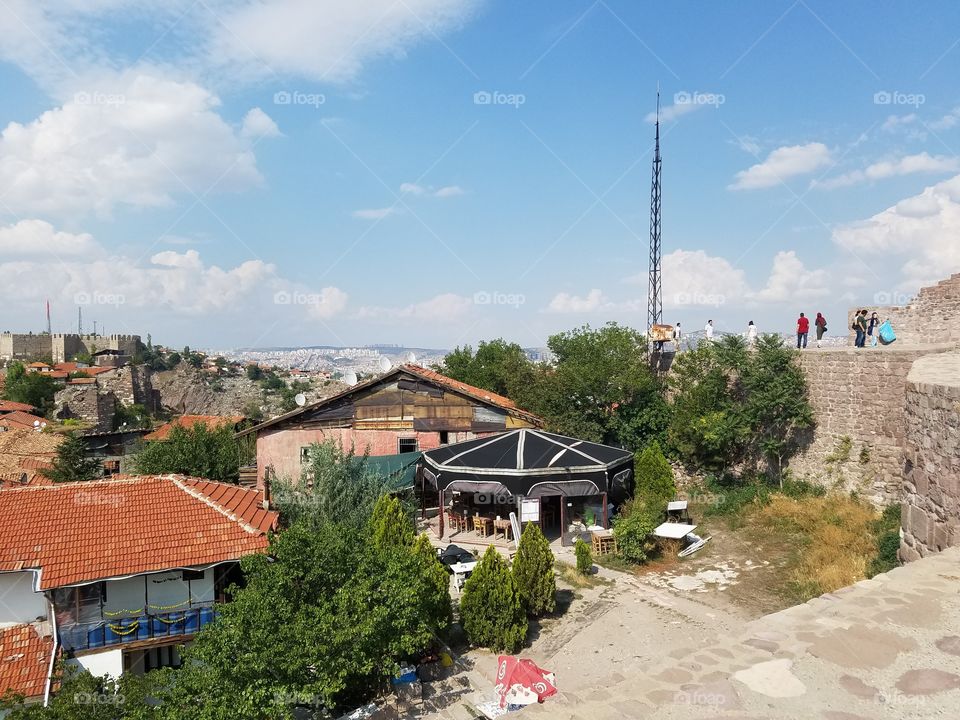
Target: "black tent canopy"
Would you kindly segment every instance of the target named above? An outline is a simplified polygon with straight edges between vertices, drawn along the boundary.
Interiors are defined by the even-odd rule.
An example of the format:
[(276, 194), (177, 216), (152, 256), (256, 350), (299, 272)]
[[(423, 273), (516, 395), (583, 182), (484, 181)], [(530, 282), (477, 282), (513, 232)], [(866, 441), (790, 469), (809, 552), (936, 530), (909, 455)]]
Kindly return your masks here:
[(633, 489), (633, 455), (631, 451), (533, 429), (523, 428), (441, 447), (423, 453), (421, 468), (424, 481), (441, 492), (452, 491), (495, 494), (504, 492), (523, 497), (608, 495), (615, 503), (626, 498)]

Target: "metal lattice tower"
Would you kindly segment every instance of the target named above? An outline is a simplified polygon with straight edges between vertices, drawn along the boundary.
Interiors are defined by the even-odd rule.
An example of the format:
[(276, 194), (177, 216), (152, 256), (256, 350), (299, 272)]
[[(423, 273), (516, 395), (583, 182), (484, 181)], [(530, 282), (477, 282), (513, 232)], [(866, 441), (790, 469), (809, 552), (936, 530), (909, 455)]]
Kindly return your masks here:
[(661, 163), (659, 125), (660, 94), (658, 88), (655, 133), (655, 149), (652, 167), (649, 262), (647, 332), (653, 325), (662, 323), (663, 304), (662, 299), (661, 266)]

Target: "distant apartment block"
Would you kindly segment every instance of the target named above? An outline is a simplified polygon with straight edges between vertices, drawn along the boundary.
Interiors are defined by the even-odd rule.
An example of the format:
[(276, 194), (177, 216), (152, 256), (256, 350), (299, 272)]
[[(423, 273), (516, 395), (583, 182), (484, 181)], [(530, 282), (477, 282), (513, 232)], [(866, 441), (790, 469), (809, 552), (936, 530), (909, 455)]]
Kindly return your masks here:
[(107, 350), (130, 356), (135, 355), (142, 346), (139, 335), (109, 335), (77, 334), (17, 333), (3, 332), (0, 336), (0, 360), (19, 360), (39, 358), (49, 358), (54, 362), (61, 362), (69, 360), (78, 354), (85, 353), (92, 354)]

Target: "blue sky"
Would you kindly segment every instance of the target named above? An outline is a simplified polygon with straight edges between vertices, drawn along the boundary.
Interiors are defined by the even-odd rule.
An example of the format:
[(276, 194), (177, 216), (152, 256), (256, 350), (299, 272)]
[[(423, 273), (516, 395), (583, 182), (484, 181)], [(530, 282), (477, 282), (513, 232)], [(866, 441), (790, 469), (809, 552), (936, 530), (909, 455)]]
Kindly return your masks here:
[(136, 332), (177, 346), (394, 343), (442, 348), (499, 336), (530, 346), (544, 345), (549, 334), (587, 323), (645, 324), (650, 170), (656, 88), (662, 89), (664, 320), (699, 329), (709, 317), (723, 330), (741, 330), (751, 318), (765, 331), (791, 331), (797, 312), (823, 312), (838, 333), (849, 305), (905, 301), (920, 287), (960, 269), (960, 96), (955, 81), (960, 60), (960, 8), (953, 2), (908, 3), (779, 1), (729, 3), (539, 0), (194, 1), (4, 0), (0, 4), (0, 125), (0, 329), (41, 329), (45, 299), (53, 305), (54, 331), (75, 329), (78, 305), (109, 332)]

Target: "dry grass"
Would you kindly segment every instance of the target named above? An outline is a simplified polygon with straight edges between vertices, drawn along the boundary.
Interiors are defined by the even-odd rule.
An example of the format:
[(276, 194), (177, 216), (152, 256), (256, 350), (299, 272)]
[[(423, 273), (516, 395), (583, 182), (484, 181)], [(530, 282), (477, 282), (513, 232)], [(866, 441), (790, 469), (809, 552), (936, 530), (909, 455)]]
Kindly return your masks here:
[(798, 557), (790, 582), (791, 592), (801, 601), (847, 586), (866, 577), (868, 564), (876, 552), (876, 542), (872, 530), (879, 515), (871, 505), (846, 495), (832, 493), (822, 497), (792, 498), (777, 494), (771, 496), (769, 503), (752, 511), (752, 521), (769, 531), (787, 534), (797, 545)]
[(555, 564), (560, 580), (570, 587), (581, 589), (613, 584), (610, 581), (595, 574), (585, 575), (578, 572), (575, 566), (563, 562), (557, 561)]

